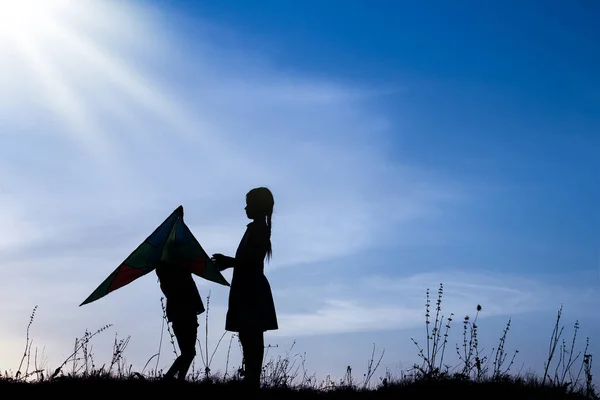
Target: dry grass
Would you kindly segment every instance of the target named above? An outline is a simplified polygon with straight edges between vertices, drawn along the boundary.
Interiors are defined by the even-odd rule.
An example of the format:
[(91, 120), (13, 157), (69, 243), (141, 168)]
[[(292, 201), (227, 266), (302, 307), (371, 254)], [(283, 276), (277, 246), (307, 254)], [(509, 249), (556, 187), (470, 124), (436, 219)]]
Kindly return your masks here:
[[(425, 321), (426, 335), (423, 345), (411, 338), (416, 347), (420, 362), (399, 376), (394, 376), (388, 371), (377, 377), (377, 372), (384, 355), (373, 346), (366, 373), (359, 379), (353, 376), (350, 365), (344, 377), (337, 381), (327, 378), (321, 381), (305, 369), (306, 354), (294, 353), (294, 344), (285, 354), (269, 358), (270, 345), (266, 350), (262, 379), (262, 397), (281, 396), (309, 398), (336, 397), (385, 398), (402, 396), (407, 399), (440, 396), (471, 398), (516, 396), (520, 398), (597, 399), (598, 395), (592, 379), (592, 355), (588, 353), (589, 337), (582, 349), (578, 349), (577, 336), (579, 321), (575, 322), (572, 335), (567, 341), (562, 323), (562, 305), (558, 311), (554, 328), (550, 336), (549, 349), (542, 376), (514, 374), (511, 370), (519, 350), (507, 351), (506, 344), (511, 324), (508, 320), (496, 347), (486, 354), (479, 345), (477, 320), (483, 307), (477, 305), (474, 317), (465, 316), (462, 321), (462, 342), (451, 345), (448, 341), (454, 315), (444, 316), (442, 308), (443, 287), (440, 283), (435, 304), (432, 311), (430, 291), (426, 292)], [(26, 343), (24, 353), (16, 373), (0, 373), (0, 388), (21, 394), (26, 392), (63, 393), (77, 391), (112, 394), (122, 389), (144, 392), (154, 395), (180, 389), (190, 391), (190, 385), (204, 394), (226, 395), (240, 390), (240, 368), (235, 373), (229, 374), (229, 357), (235, 342), (239, 346), (235, 333), (229, 337), (225, 373), (211, 370), (213, 357), (225, 337), (225, 332), (213, 348), (208, 347), (210, 293), (206, 300), (204, 341), (198, 340), (199, 352), (185, 384), (167, 383), (161, 380), (162, 371), (157, 368), (163, 350), (161, 346), (139, 371), (126, 363), (124, 354), (130, 339), (115, 336), (110, 363), (99, 366), (95, 363), (90, 343), (94, 337), (106, 331), (110, 324), (92, 332), (86, 331), (82, 337), (75, 340), (73, 351), (53, 372), (46, 369), (43, 353), (32, 352), (30, 332), (37, 306), (33, 310), (26, 332)], [(167, 331), (173, 352), (177, 357), (177, 348), (174, 336), (166, 319), (162, 298), (163, 316), (163, 331)], [(459, 364), (454, 366), (446, 364), (449, 349), (455, 350)], [(194, 368), (199, 361), (203, 364), (201, 369)], [(154, 368), (149, 368), (155, 358)]]

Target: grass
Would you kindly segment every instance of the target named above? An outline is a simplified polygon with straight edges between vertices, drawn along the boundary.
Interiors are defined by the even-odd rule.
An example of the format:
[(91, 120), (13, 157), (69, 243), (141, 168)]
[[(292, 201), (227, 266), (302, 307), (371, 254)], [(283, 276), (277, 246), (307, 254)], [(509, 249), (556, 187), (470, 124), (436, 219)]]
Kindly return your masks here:
[[(578, 349), (577, 334), (580, 322), (575, 321), (572, 336), (567, 340), (562, 322), (562, 305), (558, 311), (554, 327), (550, 335), (548, 353), (541, 376), (514, 373), (512, 369), (519, 350), (507, 352), (506, 343), (511, 324), (509, 318), (495, 348), (486, 353), (480, 346), (478, 335), (478, 318), (483, 308), (477, 304), (475, 317), (465, 316), (462, 321), (462, 342), (453, 344), (448, 341), (455, 315), (444, 316), (442, 310), (443, 284), (439, 285), (435, 302), (432, 306), (429, 288), (426, 293), (425, 316), (425, 339), (420, 343), (412, 337), (420, 362), (398, 376), (386, 371), (380, 376), (376, 375), (385, 353), (376, 354), (374, 345), (365, 374), (359, 379), (354, 376), (349, 365), (344, 377), (338, 380), (327, 379), (319, 381), (305, 369), (305, 354), (293, 353), (293, 347), (283, 355), (269, 358), (267, 348), (263, 367), (261, 397), (332, 398), (381, 398), (402, 397), (406, 399), (459, 396), (463, 399), (512, 396), (531, 399), (598, 399), (598, 393), (593, 382), (592, 367), (592, 355), (588, 352), (589, 337), (582, 350)], [(156, 354), (149, 359), (140, 371), (125, 363), (124, 354), (130, 338), (119, 339), (115, 336), (111, 362), (100, 366), (96, 365), (91, 347), (91, 339), (111, 328), (108, 324), (93, 332), (86, 331), (82, 337), (75, 340), (73, 351), (58, 368), (49, 371), (44, 367), (43, 354), (33, 353), (30, 332), (37, 308), (33, 309), (26, 332), (26, 345), (17, 372), (0, 374), (0, 390), (14, 394), (39, 393), (49, 394), (88, 393), (115, 395), (125, 388), (128, 394), (132, 389), (137, 394), (171, 394), (175, 390), (193, 390), (200, 394), (212, 394), (223, 395), (240, 393), (241, 367), (229, 373), (229, 357), (234, 343), (240, 346), (234, 333), (229, 338), (225, 373), (213, 372), (211, 366), (214, 356), (226, 335), (225, 331), (212, 350), (208, 346), (209, 326), (208, 322), (210, 293), (206, 302), (204, 342), (198, 340), (198, 355), (185, 383), (172, 383), (161, 381), (162, 371), (158, 369), (163, 339)], [(163, 311), (163, 331), (167, 331), (174, 356), (178, 356), (176, 341), (166, 319), (163, 299), (161, 299)], [(447, 364), (448, 355), (453, 351), (458, 362), (454, 367)], [(200, 361), (202, 369), (195, 368)]]

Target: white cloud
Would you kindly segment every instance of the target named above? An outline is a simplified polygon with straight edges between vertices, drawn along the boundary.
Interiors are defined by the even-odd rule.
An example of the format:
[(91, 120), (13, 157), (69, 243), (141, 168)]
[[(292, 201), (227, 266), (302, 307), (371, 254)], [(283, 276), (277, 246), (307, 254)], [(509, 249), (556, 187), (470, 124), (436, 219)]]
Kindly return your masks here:
[[(308, 286), (278, 288), (276, 293), (280, 295), (281, 301), (277, 304), (285, 310), (281, 313), (281, 329), (273, 334), (279, 336), (292, 336), (317, 335), (356, 332), (374, 332), (413, 328), (424, 324), (426, 290), (430, 289), (430, 312), (432, 321), (435, 315), (439, 283), (443, 283), (442, 308), (441, 314), (446, 318), (453, 312), (455, 324), (466, 315), (474, 317), (477, 304), (483, 308), (479, 318), (502, 316), (507, 318), (534, 312), (551, 312), (557, 310), (563, 303), (580, 314), (592, 311), (597, 305), (595, 287), (569, 288), (545, 282), (488, 272), (467, 272), (459, 269), (448, 272), (436, 272), (404, 276), (376, 276), (372, 274), (362, 277), (354, 283), (343, 283)], [(292, 311), (294, 302), (306, 305), (304, 311)]]
[(27, 214), (27, 210), (17, 203), (15, 199), (0, 195), (0, 218), (2, 222), (0, 225), (0, 253), (16, 248), (27, 246), (39, 240), (44, 237), (44, 232), (42, 227), (35, 223)]

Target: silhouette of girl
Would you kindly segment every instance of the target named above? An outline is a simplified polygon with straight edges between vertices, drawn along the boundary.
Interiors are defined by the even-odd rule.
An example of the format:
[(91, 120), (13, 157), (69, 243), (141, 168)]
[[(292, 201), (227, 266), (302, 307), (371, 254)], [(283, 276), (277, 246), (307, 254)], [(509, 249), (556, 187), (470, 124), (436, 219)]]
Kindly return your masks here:
[(183, 381), (196, 354), (196, 345), (198, 322), (197, 316), (205, 311), (204, 306), (190, 271), (182, 266), (175, 264), (160, 262), (155, 270), (160, 282), (160, 287), (166, 298), (166, 314), (168, 322), (172, 322), (172, 327), (180, 350), (180, 354), (165, 375), (165, 379), (172, 379), (177, 375), (178, 380)]
[(270, 260), (272, 254), (271, 239), (271, 224), (274, 202), (273, 196), (270, 190), (264, 187), (259, 187), (249, 191), (246, 196), (246, 215), (252, 222), (248, 224), (245, 232), (239, 244), (235, 257), (231, 257), (218, 253), (213, 254), (212, 258), (219, 270), (233, 268), (233, 274), (231, 283), (225, 329), (229, 331), (238, 332), (242, 347), (244, 363), (244, 380), (251, 388), (258, 388), (260, 384), (260, 378), (264, 353), (264, 331), (278, 329), (278, 325), (274, 303), (270, 285), (264, 274), (264, 259)]

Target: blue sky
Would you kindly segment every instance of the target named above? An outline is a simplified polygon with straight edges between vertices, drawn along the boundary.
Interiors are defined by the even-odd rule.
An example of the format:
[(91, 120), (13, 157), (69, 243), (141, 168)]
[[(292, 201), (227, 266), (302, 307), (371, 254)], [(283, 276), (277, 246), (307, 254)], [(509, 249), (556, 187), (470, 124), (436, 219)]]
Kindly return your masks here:
[[(273, 287), (281, 329), (266, 335), (271, 355), (284, 354), (295, 340), (294, 351), (306, 352), (308, 368), (321, 376), (342, 376), (350, 363), (360, 376), (374, 343), (386, 352), (382, 365), (392, 370), (410, 367), (417, 357), (410, 337), (423, 338), (424, 291), (444, 282), (446, 313), (473, 315), (476, 304), (482, 304), (481, 331), (490, 350), (509, 317), (513, 319), (507, 344), (520, 351), (516, 364), (539, 371), (557, 309), (563, 303), (567, 328), (579, 319), (593, 349), (600, 324), (595, 311), (598, 307), (600, 223), (598, 174), (600, 142), (600, 58), (593, 45), (600, 37), (600, 6), (594, 2), (474, 2), (295, 2), (191, 1), (104, 3), (88, 0), (68, 10), (59, 8), (18, 14), (36, 28), (13, 25), (0, 31), (0, 141), (1, 206), (0, 251), (6, 264), (0, 292), (6, 322), (0, 328), (0, 357), (2, 369), (17, 369), (30, 310), (40, 304), (32, 330), (35, 346), (44, 347), (48, 365), (56, 366), (69, 354), (74, 338), (110, 322), (114, 331), (97, 337), (96, 357), (110, 357), (111, 334), (132, 335), (127, 360), (141, 368), (157, 348), (161, 332), (160, 293), (155, 277), (146, 277), (84, 308), (77, 305), (179, 204), (184, 204), (187, 222), (208, 252), (233, 253), (245, 228), (244, 195), (252, 187), (266, 185), (273, 190), (276, 202), (273, 233), (274, 254), (267, 273)], [(203, 296), (211, 292), (210, 339), (215, 344), (223, 331), (227, 289), (196, 279)], [(224, 369), (225, 347), (218, 350), (212, 369)], [(452, 340), (461, 341), (459, 317)]]

